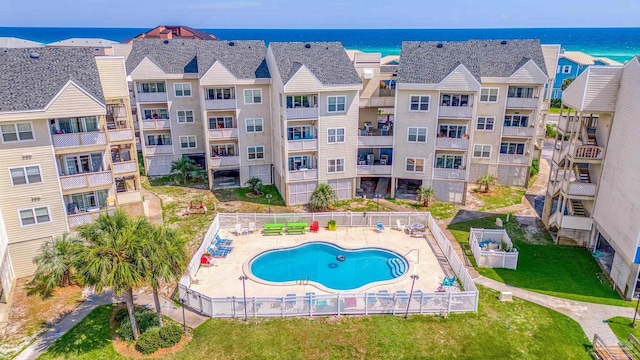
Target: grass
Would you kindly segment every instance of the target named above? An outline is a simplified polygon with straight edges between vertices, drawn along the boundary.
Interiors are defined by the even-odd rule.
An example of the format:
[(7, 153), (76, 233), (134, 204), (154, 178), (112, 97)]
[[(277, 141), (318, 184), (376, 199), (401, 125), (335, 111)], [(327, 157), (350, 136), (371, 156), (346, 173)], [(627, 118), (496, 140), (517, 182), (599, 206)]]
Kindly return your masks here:
[(374, 212), (379, 210), (383, 212), (388, 211), (393, 211), (382, 204), (378, 205), (377, 201), (375, 200), (359, 198), (353, 198), (355, 199), (340, 200), (333, 203), (329, 211), (343, 211), (366, 212)]
[(275, 185), (264, 185), (262, 188), (263, 195), (256, 197), (250, 196), (253, 194), (251, 188), (243, 188), (225, 189), (215, 190), (214, 194), (220, 202), (232, 201), (242, 201), (268, 205), (268, 201), (266, 197), (267, 193), (272, 195), (271, 201), (271, 205), (276, 206), (285, 206), (284, 200)]
[(633, 319), (624, 317), (614, 317), (607, 320), (607, 323), (618, 339), (622, 343), (626, 342), (629, 337), (632, 333), (637, 339), (640, 339), (640, 321), (636, 320), (636, 327), (632, 328), (630, 325)]
[(386, 199), (392, 203), (408, 208), (406, 209), (421, 211), (427, 211), (431, 213), (434, 218), (438, 220), (443, 219), (450, 218), (454, 216), (457, 210), (456, 205), (451, 203), (437, 202), (431, 202), (428, 207), (424, 207), (421, 202), (409, 200), (391, 199)]
[(556, 108), (550, 107), (548, 111), (549, 114), (559, 114), (561, 109), (560, 108)]
[(490, 191), (486, 193), (474, 190), (473, 196), (483, 204), (478, 210), (483, 211), (496, 209), (510, 206), (522, 203), (522, 198), (526, 192), (525, 188), (506, 186), (493, 185), (495, 186), (490, 186)]
[[(589, 252), (581, 248), (558, 246), (553, 244), (547, 232), (543, 230), (536, 234), (525, 233), (515, 219), (506, 222), (506, 217), (501, 215), (507, 231), (519, 253), (517, 270), (512, 270), (497, 268), (477, 268), (478, 272), (484, 276), (510, 285), (545, 294), (573, 300), (620, 306), (634, 306), (631, 302), (621, 299), (617, 292), (613, 290), (602, 271)], [(495, 222), (496, 216), (491, 216), (486, 218), (451, 224), (449, 228), (455, 239), (459, 242), (474, 265), (474, 261), (469, 248), (468, 240), (470, 228), (496, 228)]]
[(527, 185), (527, 188), (531, 188), (537, 180), (539, 176), (539, 174), (534, 174), (536, 175), (531, 176)]
[[(414, 315), (407, 320), (389, 315), (298, 318), (251, 319), (248, 323), (236, 320), (210, 319), (195, 330), (192, 340), (180, 351), (163, 357), (167, 359), (348, 359), (522, 359), (589, 359), (590, 344), (579, 325), (573, 320), (555, 311), (518, 299), (511, 302), (501, 302), (496, 299), (498, 293), (481, 287), (479, 313), (453, 314), (448, 317)], [(108, 306), (98, 309), (45, 352), (43, 359), (93, 359), (119, 358), (108, 343)]]

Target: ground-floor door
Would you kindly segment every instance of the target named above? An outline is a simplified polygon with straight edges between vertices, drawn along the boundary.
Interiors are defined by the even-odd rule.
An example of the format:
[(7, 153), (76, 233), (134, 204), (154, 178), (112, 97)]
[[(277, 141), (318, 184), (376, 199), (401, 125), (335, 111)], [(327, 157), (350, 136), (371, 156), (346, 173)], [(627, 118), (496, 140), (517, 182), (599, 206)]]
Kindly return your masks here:
[(249, 166), (249, 177), (251, 178), (256, 177), (260, 179), (264, 185), (272, 184), (271, 165), (259, 165), (257, 166)]
[(286, 186), (288, 186), (288, 205), (306, 204), (309, 203), (311, 196), (317, 185), (318, 182), (312, 181), (310, 182), (290, 183)]
[(233, 188), (241, 186), (240, 181), (240, 173), (239, 169), (233, 169), (229, 170), (222, 170), (212, 171), (213, 179), (213, 190), (217, 189), (228, 188)]
[(343, 199), (351, 199), (353, 192), (353, 179), (340, 179), (338, 180), (328, 180), (328, 184), (336, 191), (338, 199), (342, 200)]

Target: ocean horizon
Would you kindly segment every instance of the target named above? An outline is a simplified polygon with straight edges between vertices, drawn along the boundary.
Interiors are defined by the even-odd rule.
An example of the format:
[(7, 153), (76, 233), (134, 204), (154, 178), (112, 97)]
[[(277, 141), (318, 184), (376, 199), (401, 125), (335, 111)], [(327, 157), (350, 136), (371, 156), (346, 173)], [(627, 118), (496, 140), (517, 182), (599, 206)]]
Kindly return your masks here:
[[(623, 62), (640, 53), (640, 28), (538, 28), (472, 29), (205, 29), (201, 30), (214, 34), (220, 39), (233, 40), (263, 40), (267, 43), (282, 41), (341, 41), (346, 48), (372, 52), (380, 52), (384, 55), (399, 55), (402, 41), (457, 41), (473, 39), (538, 39), (544, 44), (560, 44), (564, 49), (582, 51), (592, 55), (606, 57)], [(46, 43), (77, 37), (102, 38), (120, 42), (131, 38), (150, 28), (100, 28), (78, 27), (0, 27), (0, 37), (16, 37)]]

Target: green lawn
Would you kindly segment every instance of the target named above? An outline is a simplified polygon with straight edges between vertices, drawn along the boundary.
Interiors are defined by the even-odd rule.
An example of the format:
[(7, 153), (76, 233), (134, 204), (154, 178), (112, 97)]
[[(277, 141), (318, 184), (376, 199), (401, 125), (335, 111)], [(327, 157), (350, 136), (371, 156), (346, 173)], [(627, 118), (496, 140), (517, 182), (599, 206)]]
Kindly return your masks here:
[(378, 210), (382, 212), (389, 211), (393, 211), (382, 204), (378, 204), (377, 200), (358, 198), (353, 198), (355, 199), (340, 200), (333, 203), (329, 211), (344, 211), (367, 212), (374, 212)]
[[(590, 344), (577, 322), (559, 313), (520, 299), (504, 303), (498, 301), (496, 292), (481, 287), (479, 313), (453, 314), (448, 317), (414, 315), (407, 320), (389, 315), (298, 318), (251, 319), (247, 324), (236, 320), (211, 319), (195, 330), (191, 341), (179, 352), (162, 358), (171, 359), (426, 359), (589, 359)], [(108, 306), (93, 312), (71, 332), (63, 337), (43, 355), (42, 359), (106, 359), (119, 358), (108, 343)]]
[(411, 209), (419, 211), (430, 212), (435, 219), (439, 220), (453, 217), (455, 214), (457, 209), (455, 205), (451, 203), (437, 202), (431, 202), (428, 207), (423, 207), (421, 202), (409, 200), (405, 200), (395, 199), (386, 199), (395, 204)]
[(513, 205), (520, 204), (526, 191), (525, 188), (495, 185), (490, 187), (490, 191), (487, 193), (480, 191), (473, 192), (473, 197), (482, 202), (482, 206), (477, 210), (483, 211), (501, 208)]
[[(599, 281), (606, 278), (589, 252), (581, 248), (558, 246), (552, 243), (548, 234), (544, 231), (532, 235), (528, 234), (530, 242), (525, 241), (525, 233), (514, 218), (506, 223), (505, 216), (501, 215), (515, 248), (519, 251), (518, 265), (517, 270), (482, 268), (476, 268), (481, 275), (510, 285), (541, 293), (574, 300), (621, 306), (635, 306), (631, 302), (623, 300), (611, 287), (608, 281)], [(496, 228), (495, 221), (496, 215), (486, 218), (459, 223), (451, 224), (449, 228), (456, 239), (461, 245), (474, 265), (475, 264), (468, 245), (469, 228)]]
[(628, 339), (630, 334), (632, 334), (638, 339), (640, 339), (640, 319), (636, 319), (636, 327), (632, 328), (630, 325), (633, 319), (624, 317), (615, 317), (607, 320), (609, 326), (616, 336), (620, 342), (624, 342)]
[(269, 203), (266, 197), (267, 193), (272, 195), (271, 201), (271, 205), (276, 206), (285, 206), (285, 203), (283, 199), (275, 185), (263, 185), (262, 190), (263, 194), (258, 197), (253, 197), (250, 188), (243, 188), (225, 189), (215, 190), (214, 194), (220, 202), (231, 201), (243, 201), (267, 205)]
[(549, 114), (559, 114), (561, 109), (559, 108), (554, 108), (550, 107), (548, 111)]

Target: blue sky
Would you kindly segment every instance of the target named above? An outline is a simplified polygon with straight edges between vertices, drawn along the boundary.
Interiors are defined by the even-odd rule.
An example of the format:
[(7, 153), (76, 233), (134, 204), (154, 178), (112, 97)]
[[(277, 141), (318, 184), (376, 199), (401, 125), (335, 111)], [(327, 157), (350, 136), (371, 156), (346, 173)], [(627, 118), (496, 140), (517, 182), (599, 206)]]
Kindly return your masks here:
[(203, 28), (488, 28), (533, 27), (640, 27), (640, 1), (636, 0), (483, 0), (385, 0), (353, 0), (349, 1), (323, 0), (300, 1), (295, 0), (75, 0), (4, 0), (0, 14), (0, 26), (126, 27), (145, 28), (161, 24), (181, 24)]

